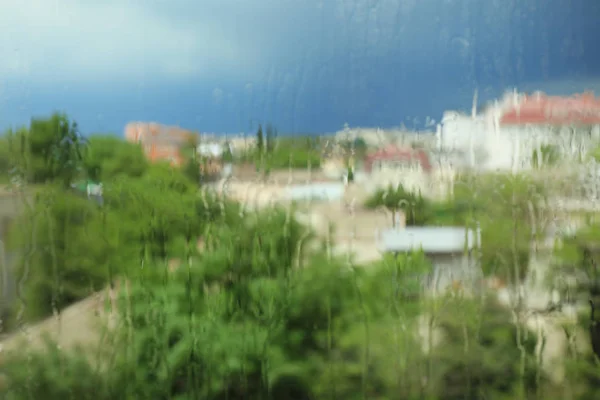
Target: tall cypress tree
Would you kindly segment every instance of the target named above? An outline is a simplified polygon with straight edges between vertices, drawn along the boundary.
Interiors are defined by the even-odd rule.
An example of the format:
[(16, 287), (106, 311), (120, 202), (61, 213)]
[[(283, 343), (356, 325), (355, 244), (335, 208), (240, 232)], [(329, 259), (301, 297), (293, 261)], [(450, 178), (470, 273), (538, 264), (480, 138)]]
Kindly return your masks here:
[(268, 124), (266, 128), (266, 149), (267, 153), (271, 153), (274, 147), (275, 130), (271, 124)]
[(264, 137), (262, 129), (262, 127), (259, 123), (259, 125), (257, 133), (257, 144), (256, 142), (258, 153), (261, 154), (264, 152)]

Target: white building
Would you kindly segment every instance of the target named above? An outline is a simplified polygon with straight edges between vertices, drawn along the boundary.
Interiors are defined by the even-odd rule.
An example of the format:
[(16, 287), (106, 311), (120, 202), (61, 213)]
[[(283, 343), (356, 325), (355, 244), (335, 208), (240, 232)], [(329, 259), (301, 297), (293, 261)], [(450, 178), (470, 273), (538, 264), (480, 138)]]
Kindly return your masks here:
[(208, 157), (212, 157), (217, 158), (222, 156), (226, 150), (225, 145), (218, 143), (200, 143), (197, 148), (197, 154), (201, 156)]
[(572, 97), (552, 97), (538, 93), (528, 96), (514, 92), (506, 95), (500, 101), (496, 101), (479, 115), (474, 107), (471, 116), (455, 112), (446, 112), (436, 132), (438, 148), (446, 150), (450, 156), (464, 160), (465, 164), (473, 168), (489, 170), (518, 170), (531, 168), (533, 155), (535, 151), (546, 145), (550, 145), (557, 149), (563, 158), (577, 160), (582, 159), (592, 143), (600, 137), (600, 101), (589, 94), (579, 95)]

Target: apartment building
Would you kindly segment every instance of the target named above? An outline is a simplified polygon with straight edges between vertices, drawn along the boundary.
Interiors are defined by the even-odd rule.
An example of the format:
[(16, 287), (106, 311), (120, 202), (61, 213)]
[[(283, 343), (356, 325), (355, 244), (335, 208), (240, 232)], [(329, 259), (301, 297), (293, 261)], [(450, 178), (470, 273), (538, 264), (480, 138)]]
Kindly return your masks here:
[(131, 122), (125, 128), (125, 139), (134, 143), (139, 143), (142, 147), (149, 160), (153, 162), (160, 161), (167, 161), (176, 166), (180, 166), (183, 162), (182, 147), (194, 139), (197, 134), (176, 126), (167, 126), (151, 122)]
[(508, 93), (501, 99), (488, 106), (482, 113), (476, 114), (475, 107), (471, 116), (455, 112), (446, 112), (436, 134), (439, 149), (443, 149), (464, 160), (463, 164), (477, 169), (498, 170), (518, 170), (532, 168), (534, 152), (548, 145), (555, 147), (564, 158), (575, 160), (583, 158), (591, 145), (600, 138), (600, 100), (590, 93), (578, 94), (569, 97), (551, 96), (538, 92), (531, 95), (515, 92)]

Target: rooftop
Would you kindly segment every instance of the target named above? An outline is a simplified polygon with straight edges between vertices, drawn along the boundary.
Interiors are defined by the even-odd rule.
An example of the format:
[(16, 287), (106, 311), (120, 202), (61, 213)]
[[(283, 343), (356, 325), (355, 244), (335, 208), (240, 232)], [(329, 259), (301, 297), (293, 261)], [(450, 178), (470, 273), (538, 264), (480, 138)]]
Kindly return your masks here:
[(405, 252), (415, 250), (421, 250), (425, 253), (435, 254), (448, 253), (456, 253), (464, 251), (466, 249), (473, 249), (476, 244), (476, 236), (474, 231), (461, 227), (408, 227), (399, 229), (387, 229), (380, 233), (379, 240), (379, 247), (382, 252)]
[(194, 135), (194, 133), (188, 130), (175, 126), (167, 126), (152, 122), (131, 122), (125, 126), (125, 137), (128, 141), (135, 142), (148, 142), (164, 144), (182, 145)]
[(399, 160), (404, 161), (408, 161), (417, 160), (423, 169), (423, 170), (430, 171), (432, 167), (429, 156), (425, 150), (421, 149), (415, 149), (408, 147), (401, 147), (390, 145), (375, 152), (368, 155), (365, 160), (365, 164), (367, 164), (367, 169), (375, 160), (395, 161)]
[(569, 97), (549, 96), (541, 92), (537, 92), (532, 95), (521, 95), (515, 96), (513, 101), (508, 103), (508, 107), (501, 117), (500, 123), (504, 125), (545, 124), (557, 125), (574, 124), (592, 125), (600, 124), (600, 98), (595, 97), (593, 93), (588, 92), (581, 94), (577, 94)]

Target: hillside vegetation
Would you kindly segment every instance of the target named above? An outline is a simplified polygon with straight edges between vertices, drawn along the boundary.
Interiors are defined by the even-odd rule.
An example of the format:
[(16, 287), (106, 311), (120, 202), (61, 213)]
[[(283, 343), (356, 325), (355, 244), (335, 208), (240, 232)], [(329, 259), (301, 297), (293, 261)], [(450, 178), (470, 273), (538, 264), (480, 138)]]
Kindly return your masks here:
[[(600, 372), (592, 354), (573, 350), (564, 358), (565, 380), (556, 384), (542, 368), (535, 346), (544, 346), (544, 338), (527, 331), (517, 309), (505, 309), (490, 296), (470, 297), (451, 292), (438, 298), (424, 296), (419, 279), (431, 270), (431, 263), (419, 252), (386, 257), (366, 269), (331, 256), (330, 245), (293, 218), (294, 210), (279, 208), (248, 212), (239, 204), (198, 187), (197, 180), (165, 164), (148, 165), (139, 147), (100, 135), (84, 140), (67, 116), (57, 115), (40, 120), (3, 138), (11, 149), (3, 163), (18, 170), (24, 185), (37, 184), (40, 188), (31, 208), (25, 210), (7, 241), (7, 247), (20, 254), (15, 271), (22, 285), (21, 297), (7, 315), (3, 327), (14, 330), (50, 317), (58, 318), (62, 310), (115, 283), (116, 300), (105, 305), (115, 309), (117, 324), (109, 331), (97, 328), (105, 336), (102, 348), (64, 349), (49, 341), (45, 348), (30, 349), (25, 343), (15, 352), (3, 351), (0, 395), (7, 399), (399, 399), (598, 399)], [(475, 223), (479, 219), (488, 245), (481, 260), (489, 274), (505, 270), (507, 279), (518, 280), (521, 274), (507, 272), (526, 268), (525, 241), (532, 239), (530, 207), (524, 199), (543, 195), (543, 190), (520, 178), (497, 177), (482, 181), (467, 181), (465, 191), (444, 205), (419, 205), (428, 218), (418, 223)], [(568, 267), (593, 271), (595, 231), (569, 247), (572, 258), (561, 258)], [(103, 182), (102, 206), (70, 187), (73, 180), (97, 178)], [(376, 201), (389, 208), (400, 207), (381, 196)], [(585, 340), (593, 344), (599, 336), (592, 332)], [(590, 324), (589, 312), (580, 321), (587, 328)], [(484, 201), (494, 189), (493, 201)]]

